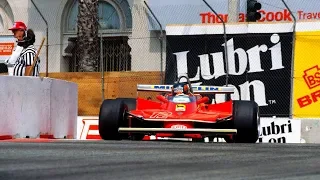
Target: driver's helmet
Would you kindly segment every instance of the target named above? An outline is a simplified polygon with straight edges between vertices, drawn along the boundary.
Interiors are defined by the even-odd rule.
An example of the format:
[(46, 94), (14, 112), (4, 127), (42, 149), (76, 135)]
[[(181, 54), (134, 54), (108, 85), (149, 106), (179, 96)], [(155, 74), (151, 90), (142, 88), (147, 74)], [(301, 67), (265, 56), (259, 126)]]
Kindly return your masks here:
[(185, 94), (189, 94), (190, 93), (190, 89), (188, 84), (186, 83), (175, 83), (173, 86), (172, 91), (172, 95), (183, 94), (181, 93)]

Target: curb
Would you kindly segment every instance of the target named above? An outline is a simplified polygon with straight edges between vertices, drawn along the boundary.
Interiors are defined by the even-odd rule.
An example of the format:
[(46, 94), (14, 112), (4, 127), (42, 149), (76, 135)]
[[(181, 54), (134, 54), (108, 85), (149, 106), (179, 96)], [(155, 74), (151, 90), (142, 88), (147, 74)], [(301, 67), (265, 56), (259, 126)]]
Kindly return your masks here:
[(31, 138), (27, 136), (28, 137), (20, 137), (18, 138), (12, 135), (0, 135), (0, 141), (3, 140), (18, 139), (40, 139), (38, 138), (43, 139), (73, 139), (72, 136), (67, 136), (64, 138), (55, 138), (54, 135), (44, 134), (43, 135), (39, 135), (39, 137), (35, 138)]

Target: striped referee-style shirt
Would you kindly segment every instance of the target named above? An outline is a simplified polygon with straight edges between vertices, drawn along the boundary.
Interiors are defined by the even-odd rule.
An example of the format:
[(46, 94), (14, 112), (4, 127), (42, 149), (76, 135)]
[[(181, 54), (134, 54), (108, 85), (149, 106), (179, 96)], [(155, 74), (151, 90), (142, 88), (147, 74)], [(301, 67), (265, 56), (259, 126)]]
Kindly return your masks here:
[[(25, 74), (26, 65), (27, 66), (32, 66), (37, 51), (33, 45), (31, 45), (22, 50), (20, 55), (14, 65), (13, 70), (13, 76), (24, 76)], [(40, 61), (39, 57), (35, 65), (34, 69), (32, 73), (32, 76), (39, 76), (39, 72), (40, 68), (39, 67)]]

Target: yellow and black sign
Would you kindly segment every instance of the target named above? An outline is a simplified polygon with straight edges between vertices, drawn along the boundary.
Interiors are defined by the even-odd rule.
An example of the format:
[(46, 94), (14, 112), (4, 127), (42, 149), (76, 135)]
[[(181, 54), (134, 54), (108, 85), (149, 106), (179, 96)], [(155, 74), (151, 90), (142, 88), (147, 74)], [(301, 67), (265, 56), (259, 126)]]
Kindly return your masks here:
[(293, 113), (294, 117), (299, 118), (305, 118), (320, 117), (320, 113), (319, 109), (320, 105), (320, 43), (320, 30), (316, 31), (302, 32), (297, 32), (296, 37), (295, 45), (294, 78), (294, 84), (293, 107)]
[(176, 107), (176, 111), (186, 111), (186, 105), (182, 104), (177, 104)]

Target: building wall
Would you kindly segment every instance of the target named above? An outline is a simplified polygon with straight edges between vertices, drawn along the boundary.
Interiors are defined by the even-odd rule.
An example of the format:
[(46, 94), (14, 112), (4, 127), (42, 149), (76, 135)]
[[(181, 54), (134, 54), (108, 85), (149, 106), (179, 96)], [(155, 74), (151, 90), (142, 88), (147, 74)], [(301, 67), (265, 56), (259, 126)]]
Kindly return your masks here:
[[(129, 33), (129, 43), (131, 47), (132, 63), (132, 71), (160, 71), (160, 48), (159, 33), (155, 32), (150, 32), (148, 28), (148, 13), (142, 0), (128, 0), (128, 3), (132, 11), (132, 33)], [(68, 45), (68, 38), (77, 36), (74, 34), (68, 34), (64, 33), (64, 24), (68, 15), (69, 10), (74, 0), (34, 0), (34, 2), (48, 23), (48, 42), (49, 46), (48, 51), (48, 58), (49, 72), (63, 72), (68, 71), (68, 67), (70, 62), (69, 59), (64, 52), (64, 50)], [(24, 0), (0, 0), (4, 7), (7, 1), (12, 11), (12, 21), (10, 21), (8, 27), (10, 27), (14, 21), (24, 21), (28, 27), (34, 29), (36, 36), (36, 40), (35, 44), (38, 48), (43, 37), (46, 37), (46, 26), (45, 22), (37, 11), (31, 0), (28, 1)], [(43, 46), (40, 53), (41, 63), (41, 72), (45, 72), (46, 54), (46, 46)], [(163, 60), (165, 60), (165, 41), (164, 39), (163, 50)], [(113, 33), (104, 33), (104, 36), (113, 36)], [(12, 35), (12, 33), (8, 30), (7, 34)]]
[[(34, 2), (37, 6), (41, 12), (48, 23), (48, 33), (49, 35), (48, 40), (49, 47), (48, 56), (49, 72), (58, 72), (62, 70), (61, 65), (61, 47), (61, 22), (63, 9), (67, 1), (65, 0), (34, 0)], [(25, 22), (27, 26), (35, 31), (36, 39), (35, 45), (38, 49), (41, 43), (42, 37), (46, 37), (46, 25), (44, 21), (41, 17), (32, 3), (31, 0), (28, 1), (24, 0), (7, 0), (13, 12), (13, 21), (21, 21)], [(46, 46), (43, 46), (40, 53), (41, 67), (41, 72), (45, 72), (46, 54)], [(1, 0), (2, 2), (7, 1), (5, 0)]]
[[(129, 41), (129, 44), (132, 48), (131, 52), (132, 58), (132, 71), (161, 71), (161, 52), (159, 36), (160, 36), (160, 31), (150, 31), (148, 26), (149, 26), (150, 13), (144, 4), (142, 0), (135, 0), (132, 9), (133, 27), (132, 31), (132, 35)], [(163, 44), (163, 69), (165, 68), (166, 48), (165, 38), (164, 37)], [(164, 36), (165, 37), (165, 33)]]
[[(47, 0), (34, 0), (34, 2), (48, 23), (48, 42), (49, 46), (48, 51), (48, 66), (49, 72), (55, 72), (64, 71), (63, 65), (65, 64), (64, 59), (61, 58), (61, 54), (62, 48), (61, 44), (63, 44), (61, 35), (62, 29), (62, 25), (63, 13), (65, 9), (67, 2), (66, 0), (57, 0), (53, 1)], [(32, 3), (28, 6), (30, 7), (29, 12), (29, 25), (32, 29), (33, 26), (37, 33), (37, 44), (40, 44), (41, 39), (46, 36), (46, 27), (44, 21), (36, 10)], [(41, 72), (45, 72), (45, 63), (46, 59), (45, 55), (46, 51), (46, 46), (41, 51), (42, 64), (41, 67)]]
[[(28, 15), (28, 8), (25, 7), (28, 7), (28, 1), (22, 0), (1, 0), (1, 7), (8, 10), (12, 12), (12, 14), (6, 14), (12, 17), (10, 17), (11, 19), (15, 21), (17, 19), (24, 21), (27, 23), (28, 21), (29, 16)], [(10, 27), (12, 24), (8, 26)]]

